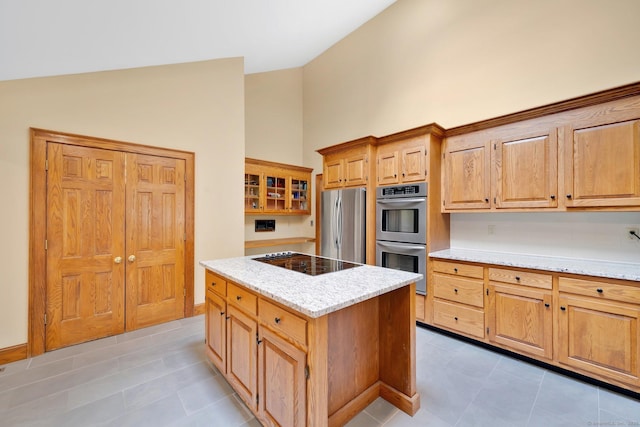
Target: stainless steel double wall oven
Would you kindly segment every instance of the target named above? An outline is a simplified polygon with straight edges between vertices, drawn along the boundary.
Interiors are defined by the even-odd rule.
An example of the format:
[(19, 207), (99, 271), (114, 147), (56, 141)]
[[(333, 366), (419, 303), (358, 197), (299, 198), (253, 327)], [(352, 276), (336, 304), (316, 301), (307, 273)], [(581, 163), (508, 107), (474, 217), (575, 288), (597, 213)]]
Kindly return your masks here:
[(416, 283), (416, 293), (426, 295), (426, 275), (427, 195), (427, 183), (419, 183), (396, 186), (377, 187), (376, 216), (376, 265), (396, 269), (419, 273), (423, 275), (423, 279)]

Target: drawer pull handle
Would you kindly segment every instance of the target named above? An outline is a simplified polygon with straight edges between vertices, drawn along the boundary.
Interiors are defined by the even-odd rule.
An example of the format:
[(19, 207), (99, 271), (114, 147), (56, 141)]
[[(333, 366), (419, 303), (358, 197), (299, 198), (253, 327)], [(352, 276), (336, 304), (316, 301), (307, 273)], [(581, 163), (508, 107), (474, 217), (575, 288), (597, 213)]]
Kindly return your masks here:
[(559, 308), (563, 311), (566, 311), (566, 307), (562, 306)]
[(458, 293), (458, 289), (455, 289), (454, 287), (454, 292), (457, 293)]
[(520, 277), (519, 276), (515, 276), (515, 280), (518, 281), (520, 281)]
[(549, 309), (550, 305), (549, 303), (545, 303), (544, 305), (547, 309), (548, 307)]
[(211, 286), (215, 286), (216, 284), (217, 283), (213, 282), (212, 281)]
[(458, 317), (454, 317), (454, 320), (457, 321), (458, 321)]
[(241, 300), (242, 297), (239, 295), (237, 296), (236, 297), (236, 298), (238, 301)]
[(282, 320), (278, 317), (274, 317), (276, 318), (274, 320), (276, 324), (279, 324), (281, 321)]
[(458, 271), (458, 269), (456, 268), (454, 268), (454, 272), (457, 273)]
[(601, 293), (603, 293), (603, 289), (602, 288), (598, 288), (596, 289), (597, 293), (603, 294)]

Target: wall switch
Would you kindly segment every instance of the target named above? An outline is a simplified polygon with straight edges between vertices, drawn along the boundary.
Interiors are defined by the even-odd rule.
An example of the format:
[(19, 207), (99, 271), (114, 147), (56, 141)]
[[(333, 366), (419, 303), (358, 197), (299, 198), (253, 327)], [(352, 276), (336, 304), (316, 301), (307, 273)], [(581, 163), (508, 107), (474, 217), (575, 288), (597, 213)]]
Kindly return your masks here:
[[(626, 230), (627, 238), (630, 240), (638, 240), (638, 237), (635, 237), (638, 236), (640, 236), (640, 228), (638, 227), (627, 227)], [(635, 236), (631, 232), (635, 233)]]

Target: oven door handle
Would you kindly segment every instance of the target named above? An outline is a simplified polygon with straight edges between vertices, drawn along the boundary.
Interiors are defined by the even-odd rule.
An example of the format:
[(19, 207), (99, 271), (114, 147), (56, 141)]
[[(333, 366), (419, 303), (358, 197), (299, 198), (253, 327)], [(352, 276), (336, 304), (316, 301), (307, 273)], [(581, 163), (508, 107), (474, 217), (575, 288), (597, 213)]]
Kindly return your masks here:
[(418, 252), (422, 252), (426, 250), (426, 245), (418, 245), (402, 244), (398, 244), (390, 242), (382, 241), (377, 241), (377, 245), (384, 248), (385, 247), (393, 250), (399, 253)]
[(403, 198), (401, 199), (377, 199), (377, 203), (383, 206), (386, 205), (393, 205), (393, 207), (400, 207), (413, 205), (417, 203), (422, 203), (426, 202), (426, 198)]

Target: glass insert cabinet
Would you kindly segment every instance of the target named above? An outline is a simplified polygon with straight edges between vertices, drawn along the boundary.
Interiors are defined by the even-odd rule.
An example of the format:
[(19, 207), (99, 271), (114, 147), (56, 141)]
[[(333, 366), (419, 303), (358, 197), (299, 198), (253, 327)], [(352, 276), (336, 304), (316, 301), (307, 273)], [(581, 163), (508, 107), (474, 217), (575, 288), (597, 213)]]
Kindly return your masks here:
[(244, 189), (244, 209), (246, 214), (275, 214), (292, 215), (311, 214), (311, 168), (246, 158), (245, 162)]

